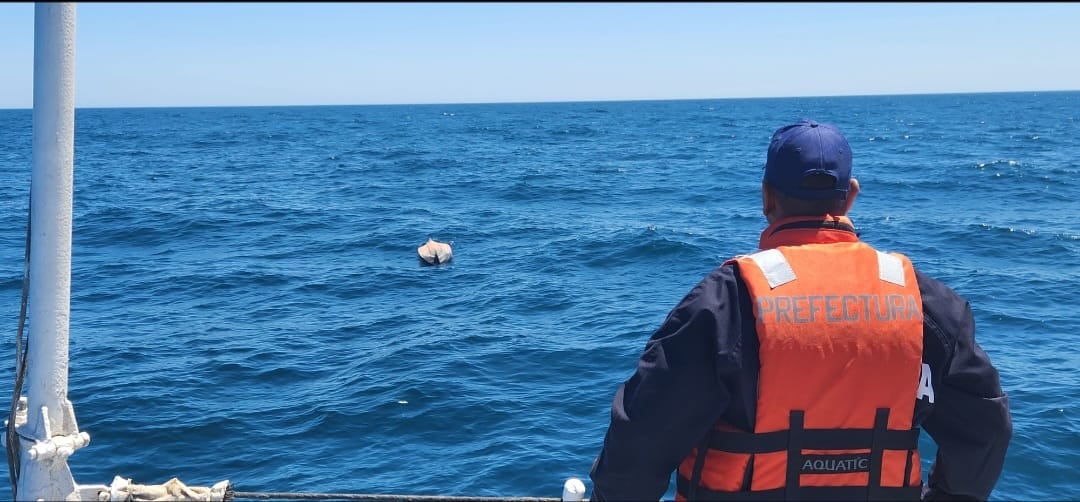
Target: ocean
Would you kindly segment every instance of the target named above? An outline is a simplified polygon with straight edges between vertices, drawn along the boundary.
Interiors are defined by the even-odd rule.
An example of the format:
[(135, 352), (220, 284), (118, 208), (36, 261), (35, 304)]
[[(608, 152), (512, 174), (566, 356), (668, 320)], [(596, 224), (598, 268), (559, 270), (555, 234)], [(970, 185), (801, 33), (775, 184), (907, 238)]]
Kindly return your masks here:
[[(585, 480), (606, 431), (613, 392), (632, 373), (647, 338), (688, 290), (726, 258), (753, 250), (765, 223), (760, 211), (760, 181), (767, 143), (775, 128), (804, 117), (837, 124), (853, 144), (855, 174), (863, 188), (851, 215), (865, 242), (908, 255), (917, 266), (969, 299), (977, 322), (977, 340), (994, 361), (1011, 401), (1015, 432), (993, 500), (1080, 500), (1080, 362), (1074, 338), (1080, 326), (1080, 91), (1023, 93), (623, 102), (287, 107), (85, 109), (76, 110), (69, 393), (80, 427), (92, 440), (68, 460), (78, 484), (109, 484), (115, 475), (154, 485), (173, 477), (197, 487), (229, 479), (236, 491), (531, 497), (560, 497), (565, 478)], [(12, 390), (32, 158), (31, 110), (0, 110), (0, 287), (4, 362), (0, 388)], [(430, 237), (453, 244), (454, 261), (437, 267), (420, 266), (415, 249)], [(923, 433), (924, 474), (934, 456), (934, 442)]]

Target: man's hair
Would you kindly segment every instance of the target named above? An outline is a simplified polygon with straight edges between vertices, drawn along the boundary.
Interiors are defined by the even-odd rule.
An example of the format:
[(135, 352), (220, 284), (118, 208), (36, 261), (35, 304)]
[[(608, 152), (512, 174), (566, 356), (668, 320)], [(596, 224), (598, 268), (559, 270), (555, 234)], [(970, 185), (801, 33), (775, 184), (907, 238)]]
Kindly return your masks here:
[[(828, 214), (836, 216), (845, 214), (846, 199), (824, 199), (818, 200), (798, 199), (787, 196), (767, 181), (765, 183), (771, 188), (784, 213), (790, 216), (818, 216)], [(837, 180), (831, 175), (822, 173), (808, 175), (802, 179), (799, 188), (810, 189), (832, 188)]]

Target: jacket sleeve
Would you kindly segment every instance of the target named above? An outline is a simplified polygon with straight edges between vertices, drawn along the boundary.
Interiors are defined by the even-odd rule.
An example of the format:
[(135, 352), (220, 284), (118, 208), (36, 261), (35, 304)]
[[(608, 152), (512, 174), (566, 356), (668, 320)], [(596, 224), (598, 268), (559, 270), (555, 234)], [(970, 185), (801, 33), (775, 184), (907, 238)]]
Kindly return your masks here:
[(732, 266), (721, 266), (695, 286), (669, 314), (647, 343), (633, 376), (618, 388), (613, 399), (609, 426), (602, 449), (589, 474), (594, 484), (590, 500), (659, 500), (669, 488), (672, 473), (718, 419), (729, 404), (731, 393), (722, 381), (724, 357), (734, 357), (730, 346), (739, 338), (737, 291)]
[(937, 455), (929, 474), (923, 500), (987, 500), (1001, 473), (1007, 448), (1012, 436), (1012, 426), (1007, 395), (1002, 391), (998, 373), (987, 355), (975, 340), (973, 318), (969, 303), (945, 285), (917, 272), (924, 308), (924, 360), (931, 368), (933, 397), (922, 425), (937, 445)]

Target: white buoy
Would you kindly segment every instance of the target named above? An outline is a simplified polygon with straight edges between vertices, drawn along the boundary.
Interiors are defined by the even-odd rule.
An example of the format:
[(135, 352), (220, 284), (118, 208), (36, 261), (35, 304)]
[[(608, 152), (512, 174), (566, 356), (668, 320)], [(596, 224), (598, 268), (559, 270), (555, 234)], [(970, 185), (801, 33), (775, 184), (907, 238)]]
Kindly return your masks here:
[(428, 265), (435, 265), (447, 263), (452, 259), (453, 255), (450, 244), (439, 242), (429, 238), (426, 243), (418, 247), (417, 252), (420, 259)]
[(568, 478), (564, 484), (564, 488), (561, 501), (566, 502), (581, 502), (584, 498), (586, 489), (584, 483), (579, 478)]

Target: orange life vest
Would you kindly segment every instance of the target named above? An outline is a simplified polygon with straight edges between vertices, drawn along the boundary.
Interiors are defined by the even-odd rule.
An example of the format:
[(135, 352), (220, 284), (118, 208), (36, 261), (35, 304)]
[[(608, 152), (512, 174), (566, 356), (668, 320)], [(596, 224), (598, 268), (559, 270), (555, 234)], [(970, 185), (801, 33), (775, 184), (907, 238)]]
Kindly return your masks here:
[[(849, 238), (827, 238), (801, 245), (784, 245), (734, 259), (753, 301), (760, 347), (760, 366), (756, 418), (753, 432), (742, 431), (720, 422), (678, 467), (677, 500), (832, 500), (919, 499), (922, 491), (917, 429), (911, 425), (921, 376), (923, 330), (921, 297), (910, 261), (902, 255), (881, 252), (859, 241), (852, 231)], [(803, 235), (825, 235), (803, 223)]]

